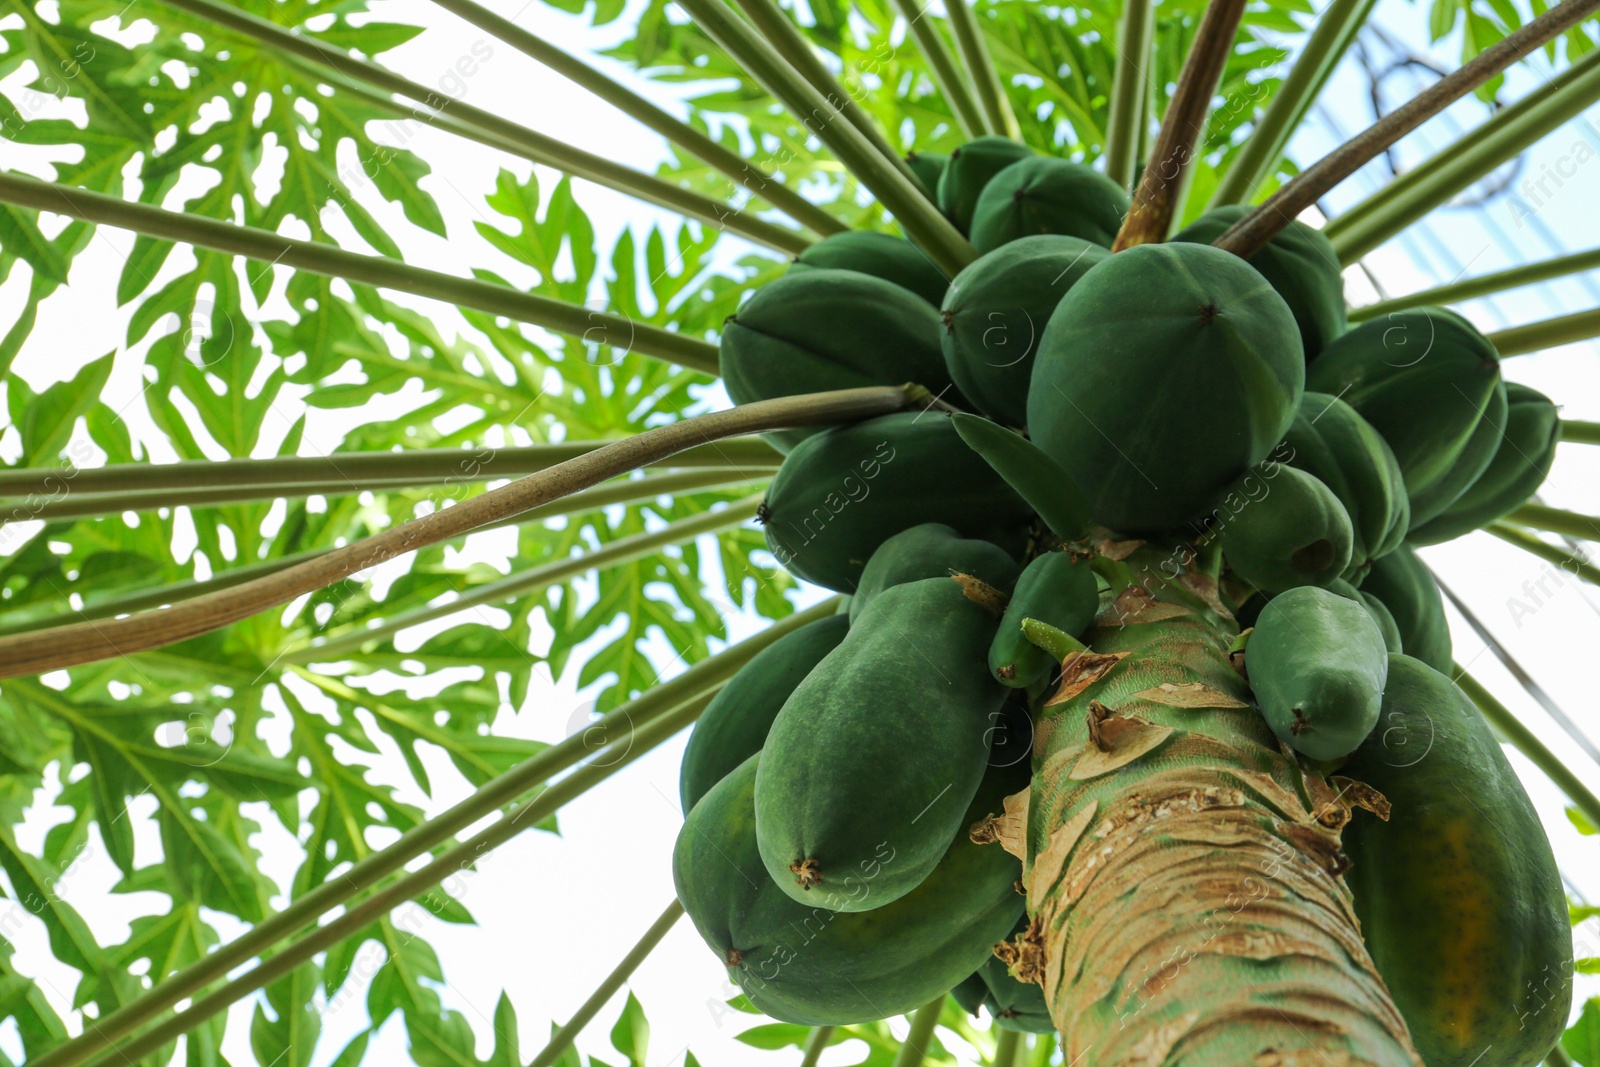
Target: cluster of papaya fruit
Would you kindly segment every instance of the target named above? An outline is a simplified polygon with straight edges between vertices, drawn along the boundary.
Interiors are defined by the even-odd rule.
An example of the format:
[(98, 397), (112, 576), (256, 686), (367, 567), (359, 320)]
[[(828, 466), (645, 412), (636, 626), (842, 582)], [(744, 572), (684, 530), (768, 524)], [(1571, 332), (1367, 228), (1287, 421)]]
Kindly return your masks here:
[[(917, 382), (943, 403), (836, 428), (771, 434), (785, 457), (759, 514), (773, 555), (796, 576), (847, 595), (840, 614), (794, 632), (755, 657), (711, 702), (687, 745), (681, 783), (686, 820), (673, 861), (678, 896), (755, 1007), (787, 1022), (842, 1024), (903, 1014), (948, 990), (972, 1012), (986, 1005), (1001, 1027), (1052, 1030), (1040, 988), (1016, 979), (991, 952), (1024, 921), (1019, 860), (968, 830), (1029, 783), (1032, 724), (1050, 684), (1113, 602), (1106, 545), (1171, 545), (1182, 567), (1210, 566), (1258, 708), (1273, 732), (1313, 770), (1353, 775), (1388, 795), (1394, 817), (1346, 831), (1355, 897), (1370, 950), (1430, 1067), (1467, 1063), (1486, 1040), (1543, 1054), (1566, 1012), (1550, 991), (1566, 959), (1565, 903), (1553, 858), (1531, 805), (1481, 718), (1449, 679), (1452, 652), (1438, 588), (1413, 549), (1466, 533), (1522, 504), (1546, 477), (1560, 430), (1555, 405), (1534, 390), (1503, 382), (1494, 345), (1456, 313), (1423, 307), (1349, 329), (1338, 259), (1322, 234), (1296, 221), (1248, 262), (1210, 245), (1244, 209), (1215, 209), (1167, 242), (1109, 251), (1129, 202), (1122, 189), (1085, 165), (1038, 156), (1006, 139), (981, 138), (950, 154), (907, 160), (940, 208), (982, 255), (949, 280), (909, 240), (858, 232), (821, 240), (726, 322), (721, 348), (725, 386), (738, 403), (824, 390)], [(1478, 954), (1441, 979), (1440, 954)]]

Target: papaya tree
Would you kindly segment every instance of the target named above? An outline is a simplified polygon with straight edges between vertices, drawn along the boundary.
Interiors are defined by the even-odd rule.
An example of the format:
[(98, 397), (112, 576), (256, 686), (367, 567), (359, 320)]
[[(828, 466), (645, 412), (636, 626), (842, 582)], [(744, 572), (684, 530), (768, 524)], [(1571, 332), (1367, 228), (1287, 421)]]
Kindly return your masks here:
[[(0, 863), (15, 909), (0, 927), (0, 1055), (44, 1066), (226, 1062), (229, 1008), (253, 1000), (249, 1050), (263, 1064), (360, 1063), (375, 1032), (398, 1013), (416, 1063), (478, 1063), (472, 1024), (441, 997), (436, 953), (395, 911), (417, 901), (443, 922), (472, 922), (454, 879), (686, 730), (672, 900), (627, 915), (643, 936), (530, 1061), (583, 1067), (574, 1042), (686, 915), (733, 985), (710, 994), (772, 1021), (743, 1036), (814, 1066), (847, 1041), (873, 1064), (943, 1062), (1391, 1067), (1600, 1063), (1600, 1005), (1571, 1025), (1574, 923), (1595, 913), (1568, 891), (1506, 744), (1556, 786), (1580, 828), (1600, 827), (1600, 798), (1454, 656), (1441, 586), (1418, 549), (1485, 533), (1590, 583), (1600, 576), (1575, 541), (1600, 539), (1600, 520), (1534, 500), (1563, 443), (1600, 445), (1600, 430), (1506, 373), (1507, 359), (1600, 335), (1592, 307), (1486, 334), (1452, 305), (1593, 270), (1595, 252), (1556, 256), (1377, 301), (1345, 288), (1365, 257), (1508, 166), (1599, 97), (1596, 0), (1478, 5), (1432, 0), (1430, 32), (1462, 43), (1460, 62), (1320, 156), (1293, 141), (1369, 22), (1373, 0), (946, 4), (680, 0), (570, 6), (598, 27), (626, 20), (628, 82), (475, 0), (433, 0), (486, 36), (435, 85), (406, 77), (378, 58), (425, 33), (350, 4), (13, 2), (4, 15), (4, 137), (19, 153), (0, 175), (0, 283), (6, 296), (0, 538)], [(650, 172), (544, 134), (473, 97), (461, 79), (498, 50), (556, 74), (661, 138), (669, 159)], [(70, 268), (115, 233), (120, 343), (36, 391), (15, 368), (42, 362), (40, 318), (90, 306)], [(472, 276), (416, 262), (426, 241), (458, 238), (430, 191), (439, 161), (419, 146), (472, 142), (509, 160), (477, 212)], [(167, 899), (105, 945), (60, 887), (93, 848), (119, 872), (118, 889)], [(550, 745), (501, 728), (555, 676), (593, 693), (596, 714)], [(1359, 200), (1346, 182), (1458, 104), (1474, 127)], [(668, 218), (603, 248), (573, 183), (621, 193)], [(320, 1045), (322, 1010), (350, 989), (369, 946), (368, 1027), (337, 1052)], [(440, 753), (474, 791), (427, 814), (372, 767), (382, 753), (431, 797)], [(16, 960), (17, 923), (35, 923), (78, 984), (67, 999)], [(643, 1063), (648, 1026), (631, 996), (611, 1034), (615, 1054)], [(501, 998), (489, 1063), (522, 1065), (514, 1004)], [(266, 869), (258, 841), (270, 827), (304, 851), (291, 876)], [(20, 834), (43, 792), (71, 816)], [(510, 573), (461, 555), (495, 534)], [(1586, 757), (1600, 753), (1525, 677)], [(1542, 77), (1507, 99), (1507, 73), (1521, 66)], [(1509, 662), (1491, 633), (1451, 594), (1465, 621)]]

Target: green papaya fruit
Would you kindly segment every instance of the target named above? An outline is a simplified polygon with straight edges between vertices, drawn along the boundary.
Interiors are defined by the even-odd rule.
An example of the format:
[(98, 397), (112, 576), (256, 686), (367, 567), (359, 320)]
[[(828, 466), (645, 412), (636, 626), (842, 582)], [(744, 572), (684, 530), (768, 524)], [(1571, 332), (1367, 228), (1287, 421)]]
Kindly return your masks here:
[(1235, 574), (1259, 589), (1275, 593), (1302, 585), (1325, 585), (1339, 577), (1350, 564), (1352, 539), (1351, 519), (1336, 494), (1317, 477), (1285, 464), (1268, 462), (1235, 482), (1213, 513), (1217, 518), (1217, 535), (1225, 561)]
[(1099, 606), (1099, 591), (1091, 561), (1066, 551), (1051, 551), (1037, 557), (1023, 570), (1006, 607), (987, 654), (990, 673), (1005, 687), (1027, 689), (1044, 680), (1059, 665), (1052, 656), (1025, 639), (1021, 624), (1026, 617), (1040, 620), (1074, 637), (1082, 633), (1094, 618)]
[(1307, 389), (1338, 396), (1362, 415), (1382, 436), (1398, 461), (1412, 505), (1412, 522), (1417, 523), (1416, 500), (1455, 467), (1500, 385), (1499, 356), (1491, 342), (1462, 317), (1441, 307), (1422, 307), (1393, 313), (1359, 325), (1330, 344), (1307, 370)]
[(788, 274), (801, 274), (818, 269), (833, 269), (854, 271), (891, 282), (915, 294), (936, 307), (940, 306), (950, 281), (922, 250), (906, 239), (871, 231), (848, 231), (828, 236), (812, 245), (799, 255), (789, 269)]
[(939, 180), (937, 202), (940, 209), (963, 234), (970, 232), (976, 203), (984, 188), (1002, 170), (1013, 163), (1033, 156), (1032, 151), (1021, 143), (1001, 136), (983, 136), (967, 143), (952, 152)]
[(850, 623), (848, 616), (834, 615), (809, 624), (777, 640), (746, 663), (709, 702), (690, 735), (680, 767), (680, 798), (685, 814), (718, 781), (762, 748), (769, 729), (786, 699), (813, 668), (844, 639)]
[[(1320, 231), (1296, 219), (1247, 260), (1286, 301), (1298, 325), (1306, 360), (1312, 360), (1347, 328), (1346, 306), (1340, 261), (1330, 241)], [(1211, 244), (1250, 212), (1248, 205), (1236, 204), (1214, 208), (1173, 236), (1172, 241)]]
[[(876, 595), (843, 640), (795, 689), (772, 724), (760, 760), (755, 793), (758, 844), (768, 875), (795, 901), (853, 913), (880, 908), (914, 890), (940, 861), (983, 777), (990, 750), (990, 732), (1006, 693), (990, 676), (983, 658), (998, 623), (989, 609), (968, 598), (961, 584), (950, 578), (931, 578), (892, 587)], [(879, 864), (883, 850), (893, 851), (894, 862)]]
[(1375, 561), (1360, 583), (1361, 591), (1381, 602), (1389, 611), (1396, 624), (1406, 653), (1440, 671), (1450, 671), (1453, 660), (1453, 648), (1441, 594), (1431, 574), (1409, 545), (1404, 545)]
[(1402, 474), (1393, 453), (1378, 431), (1350, 406), (1334, 396), (1307, 391), (1285, 440), (1288, 447), (1285, 462), (1319, 478), (1339, 497), (1352, 521), (1352, 572), (1363, 572), (1371, 560), (1391, 551), (1405, 538), (1411, 512)]
[(845, 593), (858, 588), (866, 562), (886, 539), (902, 530), (928, 522), (946, 523), (966, 537), (986, 540), (1017, 556), (1025, 545), (1031, 514), (1025, 503), (960, 439), (949, 418), (934, 412), (904, 412), (828, 430), (803, 440), (785, 459), (771, 483), (758, 517), (765, 525), (766, 542), (780, 564), (802, 579)]
[(1365, 941), (1427, 1067), (1531, 1067), (1543, 1060), (1563, 1033), (1571, 1002), (1572, 938), (1563, 883), (1540, 819), (1495, 737), (1469, 698), (1445, 676), (1416, 658), (1392, 656), (1379, 726), (1340, 772), (1377, 788), (1392, 806), (1387, 822), (1358, 812), (1344, 832), (1343, 848), (1352, 863), (1346, 874)]
[(948, 372), (959, 388), (983, 413), (1008, 426), (1021, 427), (1027, 416), (1027, 394), (1040, 334), (1065, 293), (1088, 269), (1111, 253), (1078, 237), (1047, 234), (1021, 238), (980, 257), (958, 274), (944, 295), (942, 307), (942, 346)]
[(954, 528), (938, 523), (926, 523), (902, 531), (885, 540), (869, 558), (851, 602), (850, 620), (858, 619), (875, 597), (886, 589), (913, 581), (959, 574), (969, 575), (1008, 595), (1015, 585), (1020, 571), (1018, 564), (1008, 553), (988, 541), (964, 538)]
[(988, 995), (988, 989), (981, 970), (975, 972), (951, 989), (950, 995), (963, 1010), (974, 1016), (978, 1015)]
[(1560, 437), (1560, 417), (1556, 405), (1541, 392), (1517, 383), (1506, 383), (1508, 410), (1503, 437), (1488, 467), (1471, 486), (1437, 516), (1409, 532), (1408, 539), (1415, 544), (1428, 545), (1452, 539), (1497, 519), (1529, 500), (1548, 475)]
[(1028, 427), (1034, 442), (1066, 470), (1088, 497), (1095, 520), (1115, 530), (1133, 534), (1169, 529), (1205, 512), (1235, 480), (1266, 457), (1289, 428), (1302, 393), (1305, 369), (1297, 327), (1285, 302), (1249, 264), (1208, 244), (1138, 244), (1091, 267), (1060, 303), (1041, 337), (1028, 397)]
[[(767, 876), (756, 844), (754, 791), (758, 757), (753, 757), (714, 787), (692, 810), (674, 848), (673, 873), (679, 899), (704, 940), (727, 966), (729, 976), (760, 1011), (782, 1022), (843, 1026), (906, 1013), (947, 991), (977, 969), (1014, 926), (1024, 905), (1013, 884), (1021, 875), (1019, 862), (996, 844), (974, 844), (968, 834), (968, 824), (1000, 811), (1005, 796), (1027, 786), (1027, 763), (991, 768), (938, 866), (914, 891), (883, 907), (863, 913), (836, 912), (794, 901)], [(879, 870), (893, 866), (896, 856), (888, 851), (873, 860)]]
[(1377, 722), (1388, 665), (1388, 652), (1378, 625), (1362, 604), (1317, 586), (1300, 586), (1274, 596), (1259, 615), (1247, 648), (1245, 666), (1261, 712), (1276, 736), (1296, 750), (1317, 761), (1343, 758), (1361, 744)]
[(972, 245), (981, 253), (989, 253), (1018, 238), (1043, 234), (1074, 236), (1109, 250), (1129, 208), (1129, 196), (1118, 184), (1089, 166), (1059, 158), (1033, 157), (1019, 161), (996, 174), (979, 195), (974, 207), (971, 228)]
[(907, 164), (930, 198), (936, 200), (941, 179), (949, 163), (950, 158), (947, 154), (936, 153), (910, 152), (905, 158)]
[[(918, 382), (937, 394), (950, 385), (940, 345), (938, 312), (920, 297), (894, 283), (856, 271), (817, 268), (785, 275), (762, 287), (725, 323), (720, 344), (721, 373), (729, 396), (738, 404), (818, 391)], [(788, 429), (763, 435), (784, 452), (817, 429)]]
[(1465, 446), (1458, 455), (1456, 464), (1439, 479), (1424, 489), (1410, 496), (1411, 525), (1420, 527), (1444, 511), (1486, 472), (1504, 438), (1504, 431), (1509, 409), (1508, 398), (1503, 382), (1497, 382), (1489, 397), (1482, 416)]
[(1326, 588), (1362, 605), (1377, 625), (1384, 641), (1385, 647), (1391, 655), (1403, 652), (1403, 641), (1393, 617), (1386, 607), (1375, 597), (1357, 588), (1345, 579), (1338, 579), (1328, 584)]

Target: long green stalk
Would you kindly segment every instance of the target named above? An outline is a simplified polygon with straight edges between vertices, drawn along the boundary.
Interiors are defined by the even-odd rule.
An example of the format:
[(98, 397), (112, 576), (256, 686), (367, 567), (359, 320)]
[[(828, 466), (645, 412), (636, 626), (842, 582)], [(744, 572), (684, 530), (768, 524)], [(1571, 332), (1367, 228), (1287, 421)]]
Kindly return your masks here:
[(881, 158), (891, 164), (915, 187), (916, 181), (913, 172), (852, 94), (843, 87), (795, 25), (774, 0), (737, 0), (740, 8), (780, 58), (830, 104), (877, 152)]
[(684, 914), (683, 905), (674, 898), (664, 911), (614, 969), (576, 1011), (570, 1019), (553, 1034), (549, 1043), (533, 1058), (527, 1067), (549, 1067), (566, 1052), (576, 1037), (622, 986)]
[[(54, 499), (73, 493), (100, 493), (255, 486), (278, 486), (320, 481), (364, 483), (382, 481), (424, 484), (493, 480), (530, 474), (588, 454), (614, 442), (606, 439), (506, 447), (490, 446), (330, 453), (326, 455), (181, 461), (173, 463), (123, 463), (91, 468), (65, 467), (0, 468), (0, 497), (42, 496)], [(692, 447), (648, 467), (677, 469), (743, 467), (758, 472), (776, 468), (783, 457), (760, 437), (730, 438)], [(0, 502), (0, 518), (6, 505)]]
[(1454, 681), (1469, 697), (1488, 721), (1523, 755), (1551, 780), (1594, 825), (1600, 825), (1600, 799), (1514, 715), (1459, 664), (1454, 664)]
[(1049, 1067), (1056, 1047), (1059, 1042), (1058, 1036), (1052, 1033), (1035, 1035), (1033, 1043), (1031, 1067)]
[(829, 1046), (835, 1028), (831, 1026), (815, 1026), (806, 1040), (800, 1067), (816, 1067), (825, 1048)]
[(1409, 308), (1450, 304), (1600, 268), (1600, 248), (1523, 265), (1351, 309), (1349, 316), (1351, 323), (1359, 323)]
[(946, 0), (946, 7), (958, 50), (970, 75), (990, 132), (1014, 139), (1020, 139), (1021, 131), (990, 52), (982, 37), (982, 32), (969, 0)]
[(917, 0), (894, 0), (895, 5), (907, 22), (909, 32), (929, 66), (935, 85), (951, 107), (958, 128), (969, 139), (988, 132), (983, 114), (964, 76), (957, 66), (926, 7), (920, 7)]
[(394, 635), (405, 629), (471, 608), (501, 602), (598, 569), (646, 556), (660, 548), (741, 524), (757, 514), (762, 498), (756, 495), (722, 509), (670, 523), (658, 530), (617, 539), (596, 550), (570, 556), (471, 589), (452, 600), (404, 612), (377, 625), (338, 634), (321, 643), (289, 651), (278, 659), (283, 663), (336, 662), (368, 644)]
[(1498, 520), (1484, 527), (1486, 531), (1591, 584), (1600, 585), (1600, 569), (1585, 558), (1579, 558), (1563, 547), (1550, 544), (1528, 531)]
[[(440, 125), (471, 137), (479, 129), (494, 136), (494, 147), (514, 145), (524, 157), (698, 220), (714, 228), (726, 230), (780, 252), (795, 255), (813, 243), (806, 236), (740, 213), (738, 209), (626, 166), (604, 156), (586, 152), (463, 101), (443, 98), (429, 88), (372, 63), (308, 38), (219, 0), (162, 0), (169, 6), (220, 24), (275, 51), (293, 57), (323, 73), (335, 87), (350, 82), (362, 82), (413, 101), (424, 109), (405, 112), (418, 121)], [(435, 117), (448, 113), (454, 122), (434, 123)]]
[(709, 694), (677, 707), (662, 718), (599, 750), (595, 759), (511, 810), (476, 835), (442, 853), (431, 862), (351, 906), (345, 913), (284, 947), (258, 965), (95, 1061), (98, 1067), (126, 1067), (274, 981), (293, 972), (297, 967), (374, 923), (395, 908), (438, 886), (452, 875), (473, 868), (486, 854), (557, 812), (560, 808), (644, 755), (694, 721), (711, 698)]
[(1130, 189), (1137, 167), (1142, 135), (1141, 125), (1145, 114), (1145, 97), (1154, 20), (1151, 0), (1126, 0), (1119, 25), (1115, 66), (1107, 127), (1105, 156), (1107, 176), (1125, 189)]
[(1584, 540), (1600, 542), (1600, 518), (1538, 504), (1529, 503), (1519, 507), (1504, 517), (1506, 521), (1535, 529)]
[(505, 42), (603, 100), (754, 193), (814, 232), (824, 235), (845, 232), (848, 227), (756, 165), (670, 113), (530, 31), (471, 0), (433, 0), (436, 4)]
[(47, 182), (9, 172), (0, 172), (0, 202), (124, 229), (136, 233), (369, 285), (436, 299), (506, 317), (580, 338), (605, 338), (600, 342), (711, 374), (717, 373), (717, 348), (706, 341), (627, 318), (473, 279), (464, 279), (410, 265), (386, 257), (356, 253), (330, 245), (286, 237), (264, 229), (159, 208), (84, 189)]
[(681, 8), (765, 89), (788, 108), (807, 130), (814, 134), (895, 217), (902, 229), (925, 249), (934, 262), (951, 278), (977, 256), (965, 237), (932, 205), (920, 187), (902, 169), (903, 161), (887, 158), (849, 121), (838, 121), (841, 104), (827, 99), (776, 52), (773, 46), (732, 13), (720, 0), (676, 0)]
[(1329, 222), (1325, 230), (1344, 263), (1352, 263), (1581, 113), (1600, 96), (1600, 53), (1590, 52), (1509, 107), (1503, 109), (1422, 164), (1385, 184), (1381, 189)]
[(1552, 1048), (1543, 1062), (1550, 1067), (1574, 1067), (1574, 1062), (1559, 1041)]
[(1218, 185), (1211, 202), (1212, 207), (1248, 201), (1259, 186), (1271, 176), (1285, 152), (1294, 131), (1298, 129), (1368, 17), (1376, 0), (1334, 0), (1315, 20), (1310, 35), (1283, 82)]
[[(135, 491), (130, 493), (76, 494), (35, 504), (30, 508), (13, 511), (30, 519), (49, 522), (77, 518), (147, 511), (180, 506), (209, 507), (313, 496), (347, 496), (369, 491), (396, 491), (430, 487), (440, 490), (434, 494), (440, 500), (452, 500), (468, 496), (463, 487), (489, 480), (481, 476), (473, 479), (459, 479), (442, 486), (437, 480), (415, 479), (378, 479), (356, 482), (344, 478), (294, 483), (190, 489), (186, 488)], [(748, 482), (770, 472), (745, 468), (696, 468), (655, 476), (661, 488), (640, 486), (638, 492), (661, 493)], [(559, 503), (543, 515), (571, 513)], [(611, 489), (624, 494), (620, 499), (632, 499), (632, 489)]]
[(1018, 1031), (996, 1027), (996, 1045), (994, 1054), (991, 1062), (994, 1067), (1017, 1067), (1022, 1034)]
[(912, 1015), (910, 1029), (891, 1067), (921, 1067), (925, 1059), (944, 1004), (945, 996), (941, 997), (920, 1008)]
[(342, 906), (412, 861), (559, 773), (573, 768), (590, 753), (592, 737), (621, 738), (632, 736), (631, 731), (651, 725), (675, 709), (714, 692), (757, 653), (780, 638), (837, 610), (838, 597), (797, 613), (699, 663), (603, 716), (588, 730), (580, 732), (540, 752), (482, 786), (472, 796), (401, 835), (394, 843), (356, 862), (339, 878), (324, 882), (209, 955), (157, 983), (152, 989), (98, 1021), (92, 1028), (32, 1061), (32, 1067), (73, 1067), (266, 950), (333, 909)]
[(1502, 357), (1509, 357), (1543, 350), (1600, 336), (1600, 309), (1571, 314), (1495, 332), (1487, 335)]
[[(1534, 53), (1600, 7), (1600, 0), (1564, 0), (1452, 71), (1287, 182), (1213, 243), (1218, 247), (1247, 258), (1340, 183), (1413, 130), (1518, 61)], [(1334, 241), (1342, 260), (1347, 263), (1365, 253)]]
[(1575, 420), (1561, 420), (1561, 440), (1569, 442), (1587, 444), (1600, 444), (1600, 423)]
[(403, 554), (462, 535), (581, 490), (709, 440), (791, 426), (820, 426), (855, 421), (904, 409), (910, 401), (905, 387), (876, 387), (780, 398), (689, 418), (658, 427), (333, 550), (315, 558), (220, 593), (207, 594), (163, 610), (0, 637), (0, 677), (30, 675), (145, 651), (212, 631), (320, 589)]

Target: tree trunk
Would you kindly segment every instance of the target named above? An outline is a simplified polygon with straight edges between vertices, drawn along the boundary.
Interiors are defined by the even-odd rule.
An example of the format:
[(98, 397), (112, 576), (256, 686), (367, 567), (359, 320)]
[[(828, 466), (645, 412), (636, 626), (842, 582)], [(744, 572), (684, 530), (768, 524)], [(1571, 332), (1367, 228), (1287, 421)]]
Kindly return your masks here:
[[(1229, 649), (1238, 627), (1219, 600), (1214, 579), (1144, 548), (1118, 564), (1102, 556), (1096, 563), (1122, 589), (1085, 638), (1091, 650), (1068, 663), (1061, 685), (1039, 710), (1032, 791), (1012, 798), (996, 829), (1008, 848), (1022, 855), (1031, 926), (1027, 934), (999, 951), (1019, 977), (1042, 984), (1069, 1064), (1098, 1067), (1358, 1067), (1421, 1067), (1409, 1035), (1363, 944), (1343, 873), (1340, 833), (1354, 803), (1382, 806), (1366, 789), (1304, 773), (1282, 749), (1252, 704), (1248, 686), (1230, 664)], [(1131, 547), (1101, 544), (1102, 553)]]

